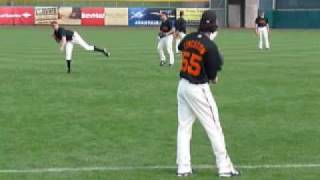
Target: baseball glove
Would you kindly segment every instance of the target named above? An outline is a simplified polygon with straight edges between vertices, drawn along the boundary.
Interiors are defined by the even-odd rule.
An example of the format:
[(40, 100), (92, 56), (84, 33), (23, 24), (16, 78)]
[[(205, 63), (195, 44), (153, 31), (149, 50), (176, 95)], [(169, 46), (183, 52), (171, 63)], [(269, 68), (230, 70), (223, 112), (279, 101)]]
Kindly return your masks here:
[(163, 32), (159, 32), (158, 36), (161, 38), (165, 37), (166, 35), (167, 34)]

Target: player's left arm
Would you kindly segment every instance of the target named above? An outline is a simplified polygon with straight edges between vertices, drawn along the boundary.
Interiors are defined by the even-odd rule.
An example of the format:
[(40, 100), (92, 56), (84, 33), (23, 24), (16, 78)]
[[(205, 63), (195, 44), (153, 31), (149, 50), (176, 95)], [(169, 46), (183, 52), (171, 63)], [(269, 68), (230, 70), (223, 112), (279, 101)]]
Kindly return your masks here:
[(171, 24), (173, 23), (169, 23), (170, 28), (169, 26), (168, 28), (170, 29), (171, 27), (171, 30), (165, 33), (167, 35), (165, 36), (170, 35), (175, 33), (175, 27)]
[(205, 59), (205, 66), (207, 74), (208, 77), (211, 82), (216, 83), (218, 82), (218, 77), (217, 79), (218, 70), (219, 72), (222, 68), (223, 62), (223, 58), (218, 49), (216, 45), (213, 46), (207, 50), (207, 51)]
[(184, 49), (183, 45), (185, 42), (185, 40), (183, 39), (178, 46), (178, 50), (181, 51), (185, 50)]

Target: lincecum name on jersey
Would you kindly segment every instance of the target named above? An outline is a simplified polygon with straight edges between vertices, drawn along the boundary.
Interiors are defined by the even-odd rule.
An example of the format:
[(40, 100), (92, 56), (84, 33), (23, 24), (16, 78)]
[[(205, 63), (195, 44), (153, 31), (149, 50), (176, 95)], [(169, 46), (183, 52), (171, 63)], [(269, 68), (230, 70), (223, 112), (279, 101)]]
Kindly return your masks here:
[(87, 19), (104, 19), (105, 17), (104, 13), (82, 13), (81, 16), (82, 18)]
[(185, 42), (184, 45), (184, 49), (196, 49), (202, 56), (206, 51), (206, 49), (202, 43), (196, 40), (189, 40)]

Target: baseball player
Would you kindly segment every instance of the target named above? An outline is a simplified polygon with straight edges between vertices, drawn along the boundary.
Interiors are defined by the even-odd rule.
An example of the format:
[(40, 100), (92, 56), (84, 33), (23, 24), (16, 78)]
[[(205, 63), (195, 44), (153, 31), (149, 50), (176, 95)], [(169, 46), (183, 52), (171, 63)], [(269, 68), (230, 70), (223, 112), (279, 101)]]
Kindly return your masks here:
[(158, 35), (158, 44), (157, 48), (160, 56), (160, 66), (163, 66), (166, 62), (166, 58), (164, 53), (164, 49), (166, 49), (168, 54), (169, 54), (169, 66), (172, 66), (174, 63), (174, 55), (172, 47), (173, 39), (173, 35), (175, 31), (175, 28), (173, 27), (171, 22), (169, 21), (168, 16), (166, 12), (162, 12), (161, 11), (160, 16), (162, 22), (160, 26), (160, 31)]
[(184, 13), (184, 11), (180, 11), (180, 15), (179, 19), (176, 20), (175, 25), (175, 36), (176, 42), (175, 40), (176, 49), (176, 53), (179, 53), (178, 46), (183, 38), (185, 37), (186, 33), (186, 22), (184, 18), (183, 19)]
[(51, 27), (53, 28), (54, 32), (53, 31), (53, 36), (56, 41), (56, 42), (60, 44), (60, 50), (63, 51), (65, 50), (65, 56), (67, 67), (67, 72), (71, 74), (71, 64), (73, 48), (74, 44), (78, 44), (86, 50), (91, 51), (99, 52), (103, 54), (108, 57), (110, 56), (110, 52), (107, 51), (106, 48), (103, 49), (87, 44), (87, 42), (83, 40), (81, 36), (75, 31), (68, 30), (61, 27), (59, 25), (56, 21), (52, 21), (54, 22), (51, 22)]
[(216, 15), (213, 10), (206, 10), (202, 16), (198, 32), (192, 33), (186, 36), (179, 45), (179, 50), (181, 50), (183, 59), (180, 74), (180, 79), (177, 92), (178, 108), (178, 121), (177, 144), (177, 176), (187, 176), (192, 175), (192, 170), (190, 152), (190, 143), (192, 135), (192, 126), (196, 119), (198, 119), (204, 128), (210, 140), (213, 151), (216, 158), (216, 162), (218, 170), (218, 175), (221, 177), (228, 177), (237, 176), (240, 174), (234, 167), (227, 152), (223, 132), (220, 123), (217, 106), (210, 89), (209, 83), (217, 83), (218, 79), (217, 73), (221, 70), (223, 60), (215, 43), (210, 40), (210, 34), (214, 33), (216, 29)]
[(255, 22), (256, 26), (256, 33), (259, 37), (259, 49), (263, 49), (263, 41), (265, 45), (266, 50), (270, 48), (269, 37), (268, 38), (269, 28), (268, 20), (265, 16), (264, 18), (264, 14), (263, 12), (256, 18)]

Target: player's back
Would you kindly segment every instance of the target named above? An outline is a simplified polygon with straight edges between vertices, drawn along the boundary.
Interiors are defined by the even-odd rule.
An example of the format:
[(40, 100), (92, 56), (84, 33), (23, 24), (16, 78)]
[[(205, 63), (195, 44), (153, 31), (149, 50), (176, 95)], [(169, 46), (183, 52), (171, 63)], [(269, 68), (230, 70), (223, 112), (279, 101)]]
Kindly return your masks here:
[(182, 18), (181, 17), (176, 21), (175, 26), (175, 27), (177, 31), (186, 33), (186, 21)]
[(69, 41), (71, 41), (74, 34), (74, 32), (70, 30), (68, 30), (62, 27), (59, 27), (59, 29), (54, 31), (55, 37), (59, 39), (60, 41), (64, 35), (65, 37), (66, 35), (66, 40)]
[(190, 82), (196, 84), (200, 84), (209, 82), (209, 80), (215, 80), (217, 73), (221, 68), (222, 64), (222, 59), (218, 51), (218, 49), (214, 42), (209, 39), (204, 33), (196, 32), (187, 35), (180, 44), (178, 49), (182, 51), (182, 56), (183, 60), (181, 69), (180, 73), (180, 77), (186, 79)]

